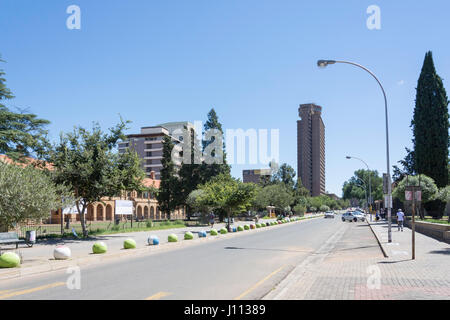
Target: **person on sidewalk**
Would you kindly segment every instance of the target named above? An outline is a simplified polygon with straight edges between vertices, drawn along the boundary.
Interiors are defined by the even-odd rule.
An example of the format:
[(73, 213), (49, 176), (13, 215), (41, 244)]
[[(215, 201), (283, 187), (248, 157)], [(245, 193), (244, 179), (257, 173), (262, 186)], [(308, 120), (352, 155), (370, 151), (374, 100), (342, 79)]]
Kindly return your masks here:
[(211, 212), (209, 216), (209, 221), (211, 225), (211, 228), (213, 228), (215, 220), (215, 216), (213, 212)]
[(403, 231), (404, 213), (402, 211), (402, 209), (398, 209), (397, 216), (398, 230), (399, 232), (401, 228), (402, 233)]

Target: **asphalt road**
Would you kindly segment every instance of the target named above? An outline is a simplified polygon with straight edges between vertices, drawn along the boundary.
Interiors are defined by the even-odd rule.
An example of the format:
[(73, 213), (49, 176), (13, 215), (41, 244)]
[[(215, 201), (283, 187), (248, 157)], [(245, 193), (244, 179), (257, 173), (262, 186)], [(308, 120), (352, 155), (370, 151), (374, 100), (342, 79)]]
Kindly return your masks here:
[(66, 299), (196, 299), (214, 300), (221, 299), (260, 299), (272, 289), (297, 265), (323, 247), (326, 242), (335, 235), (333, 241), (339, 241), (335, 238), (350, 228), (356, 223), (343, 223), (339, 216), (335, 219), (318, 218), (271, 228), (255, 233), (248, 231), (243, 235), (203, 243), (155, 253), (132, 259), (126, 258), (105, 264), (82, 267), (80, 271), (80, 289), (69, 289), (66, 284), (70, 275), (63, 271), (20, 279), (4, 281), (0, 284), (0, 299), (47, 299), (51, 300)]

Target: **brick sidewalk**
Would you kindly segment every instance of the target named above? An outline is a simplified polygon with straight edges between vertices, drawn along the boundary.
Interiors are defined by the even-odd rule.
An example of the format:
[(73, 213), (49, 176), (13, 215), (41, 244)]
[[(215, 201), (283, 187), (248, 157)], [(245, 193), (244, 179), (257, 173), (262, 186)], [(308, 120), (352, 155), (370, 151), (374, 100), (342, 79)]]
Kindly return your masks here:
[[(386, 247), (389, 257), (384, 258), (377, 242), (367, 223), (343, 223), (334, 236), (317, 251), (298, 266), (273, 290), (264, 299), (298, 300), (305, 299), (364, 300), (444, 299), (450, 300), (450, 246), (425, 236), (416, 234), (417, 246), (416, 260), (411, 260), (408, 240), (411, 236), (411, 231), (405, 228), (403, 233), (397, 233), (397, 228), (393, 229), (393, 244)], [(376, 223), (372, 226), (383, 242), (387, 234), (385, 223)]]

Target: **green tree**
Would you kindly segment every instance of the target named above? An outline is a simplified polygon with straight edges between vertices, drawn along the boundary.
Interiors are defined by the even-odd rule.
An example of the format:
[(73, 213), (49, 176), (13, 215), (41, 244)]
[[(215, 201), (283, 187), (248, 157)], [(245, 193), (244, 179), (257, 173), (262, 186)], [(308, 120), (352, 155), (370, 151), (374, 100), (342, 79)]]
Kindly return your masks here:
[[(425, 175), (418, 175), (414, 176), (405, 176), (396, 186), (393, 191), (393, 197), (398, 199), (402, 202), (405, 202), (405, 192), (406, 186), (420, 186), (422, 191), (422, 199), (421, 206), (423, 205), (426, 209), (426, 204), (435, 200), (438, 195), (438, 188), (432, 178)], [(419, 215), (420, 213), (421, 218), (425, 218), (420, 207)]]
[(180, 204), (181, 192), (181, 186), (175, 167), (172, 157), (172, 152), (174, 148), (174, 145), (170, 136), (165, 136), (163, 140), (163, 153), (161, 175), (160, 174), (161, 181), (159, 191), (157, 195), (157, 198), (161, 211), (167, 214), (170, 220), (171, 212), (175, 210)]
[[(209, 112), (207, 116), (207, 120), (204, 125), (204, 135), (211, 130), (217, 130), (222, 136), (222, 157), (220, 157), (221, 163), (213, 163), (211, 164), (203, 163), (201, 167), (202, 183), (208, 182), (211, 178), (221, 174), (230, 174), (230, 167), (226, 161), (226, 149), (225, 144), (223, 140), (223, 130), (222, 125), (220, 122), (216, 112), (213, 107)], [(208, 139), (202, 139), (203, 152), (205, 152), (208, 146), (215, 141), (215, 137)], [(216, 157), (215, 152), (213, 151), (209, 156)]]
[(264, 209), (268, 206), (274, 206), (277, 213), (282, 213), (293, 201), (293, 197), (291, 192), (282, 182), (281, 183), (269, 185), (263, 188), (256, 194), (255, 201), (256, 206), (260, 209)]
[[(19, 112), (15, 112), (9, 109), (3, 102), (14, 98), (13, 94), (6, 86), (5, 72), (0, 68), (0, 154), (5, 154), (14, 159), (20, 159), (26, 156), (33, 156), (40, 159), (45, 158), (49, 144), (47, 140), (47, 130), (44, 128), (50, 123), (48, 120), (40, 119), (34, 114), (19, 109)], [(4, 61), (0, 59), (1, 63)]]
[(407, 175), (415, 175), (416, 171), (415, 166), (415, 155), (414, 151), (409, 149), (410, 148), (405, 148), (405, 149), (407, 153), (404, 159), (397, 162), (402, 166), (402, 169), (395, 165), (393, 167), (393, 177), (392, 177), (394, 182), (397, 182), (401, 180)]
[(416, 100), (413, 119), (411, 123), (413, 130), (413, 135), (415, 162), (417, 172), (424, 174), (434, 179), (438, 187), (445, 187), (448, 182), (448, 172), (447, 168), (449, 152), (448, 153), (449, 143), (448, 129), (449, 131), (448, 98), (442, 80), (436, 72), (431, 51), (426, 53), (416, 91)]
[(362, 169), (355, 171), (354, 176), (344, 183), (343, 188), (343, 199), (346, 200), (357, 199), (361, 205), (361, 203), (366, 203), (366, 190), (364, 184), (367, 186), (367, 197), (369, 197), (369, 176), (370, 176), (372, 195), (373, 201), (379, 200), (383, 200), (383, 194), (382, 185), (383, 181), (376, 170), (367, 170)]
[(222, 210), (226, 212), (228, 217), (228, 228), (230, 225), (230, 217), (235, 214), (243, 211), (250, 207), (251, 207), (254, 197), (255, 197), (256, 185), (252, 183), (243, 183), (239, 180), (233, 178), (226, 174), (222, 174), (213, 178), (206, 183), (200, 186), (200, 189), (204, 191), (200, 196), (199, 202), (203, 206)]
[[(203, 183), (201, 157), (201, 150), (193, 129), (189, 130), (185, 127), (183, 138), (184, 147), (183, 148), (183, 160), (179, 171), (180, 185), (180, 204), (186, 205), (188, 221), (190, 220), (191, 214), (194, 209), (192, 202), (188, 201), (188, 198), (191, 193), (196, 190), (199, 184)], [(189, 152), (185, 152), (187, 147)]]
[(70, 192), (62, 186), (56, 186), (48, 175), (43, 170), (37, 169), (31, 166), (25, 166), (18, 164), (8, 164), (0, 161), (0, 226), (3, 228), (10, 228), (27, 220), (38, 221), (41, 219), (48, 218), (52, 210), (56, 210), (62, 206), (61, 200), (63, 196), (69, 196)]
[[(449, 178), (448, 174), (449, 138), (448, 132), (449, 128), (448, 99), (442, 80), (436, 72), (431, 51), (426, 53), (416, 91), (416, 98), (413, 118), (412, 122), (415, 163), (417, 173), (426, 175), (432, 178), (440, 189), (448, 184)], [(434, 217), (441, 217), (446, 204), (437, 199), (428, 203), (426, 208)]]
[(289, 165), (285, 163), (279, 167), (279, 168), (277, 172), (273, 175), (272, 179), (273, 183), (283, 183), (289, 190), (293, 190), (295, 185), (295, 181), (294, 179), (296, 175), (296, 173), (294, 169)]
[[(77, 126), (72, 132), (61, 134), (60, 141), (51, 152), (51, 158), (54, 168), (52, 172), (53, 181), (69, 188), (74, 195), (76, 208), (79, 214), (84, 237), (88, 235), (86, 227), (85, 213), (89, 204), (100, 201), (104, 197), (116, 196), (125, 190), (129, 190), (135, 187), (141, 175), (136, 169), (135, 159), (131, 154), (119, 155), (113, 151), (119, 139), (123, 139), (126, 123), (121, 120), (119, 124), (109, 129), (109, 133), (104, 133), (98, 124), (94, 124), (92, 131)], [(126, 163), (131, 159), (132, 163)]]

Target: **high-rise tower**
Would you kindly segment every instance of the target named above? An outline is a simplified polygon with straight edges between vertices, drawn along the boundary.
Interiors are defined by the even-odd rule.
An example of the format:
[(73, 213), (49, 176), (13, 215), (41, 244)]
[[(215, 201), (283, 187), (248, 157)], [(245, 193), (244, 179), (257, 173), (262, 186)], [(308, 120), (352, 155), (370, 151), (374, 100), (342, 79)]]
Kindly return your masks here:
[(304, 186), (309, 190), (312, 196), (318, 196), (325, 193), (325, 128), (321, 116), (322, 107), (311, 103), (312, 104), (302, 104), (299, 108), (299, 115), (301, 119), (297, 121), (297, 153), (298, 177), (300, 177)]

